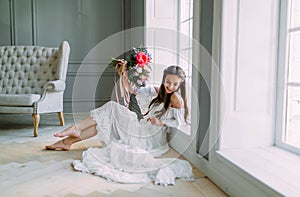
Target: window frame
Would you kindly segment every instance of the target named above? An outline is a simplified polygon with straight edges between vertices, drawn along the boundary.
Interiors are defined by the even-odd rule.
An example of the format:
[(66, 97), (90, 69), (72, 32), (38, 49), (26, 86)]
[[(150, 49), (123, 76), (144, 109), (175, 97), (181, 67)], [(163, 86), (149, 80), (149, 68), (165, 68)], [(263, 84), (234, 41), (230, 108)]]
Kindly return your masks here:
[[(193, 9), (193, 4), (194, 0), (179, 0), (178, 9), (178, 13), (179, 15), (177, 19), (178, 34), (179, 34), (177, 38), (178, 45), (177, 46), (177, 50), (179, 54), (186, 52), (188, 52), (188, 56), (191, 60), (187, 62), (188, 64), (188, 68), (185, 68), (186, 76), (186, 83), (188, 86), (188, 93), (187, 91), (188, 103), (189, 109), (193, 108), (192, 107), (191, 101), (192, 95), (191, 91), (192, 87), (192, 73), (193, 67), (192, 63), (193, 45), (192, 47), (193, 43), (191, 40), (188, 44), (190, 45), (186, 48), (181, 47), (181, 43), (180, 39), (182, 33), (188, 36), (192, 39), (193, 37), (193, 22), (194, 18)], [(188, 1), (188, 18), (182, 19), (182, 10), (183, 1)], [(185, 58), (183, 58), (179, 56), (177, 56), (176, 64), (179, 65), (184, 64)], [(188, 32), (182, 32), (182, 27), (184, 24), (188, 24)], [(190, 131), (185, 134), (191, 135), (190, 128), (189, 130)]]
[[(177, 3), (175, 7), (176, 7), (177, 15), (175, 20), (176, 26), (172, 29), (176, 34), (176, 56), (173, 61), (170, 65), (174, 64), (177, 65), (185, 65), (187, 66), (182, 66), (185, 71), (186, 77), (185, 81), (187, 86), (187, 98), (188, 105), (190, 112), (190, 118), (189, 122), (191, 122), (192, 97), (193, 71), (193, 64), (192, 60), (193, 50), (193, 22), (194, 18), (193, 13), (193, 4), (195, 0), (180, 0), (172, 3)], [(181, 130), (178, 130), (183, 134), (188, 136), (192, 136), (191, 130), (191, 126), (187, 124), (187, 125), (183, 126)], [(152, 69), (152, 76), (161, 76), (162, 74), (161, 70)], [(182, 9), (186, 9), (188, 17), (182, 20)], [(188, 24), (188, 32), (182, 32), (182, 27), (184, 24)], [(182, 47), (183, 42), (187, 40), (187, 37), (190, 37), (188, 44), (188, 47)], [(149, 84), (153, 83), (153, 85), (157, 85), (160, 81), (154, 81), (149, 83)], [(186, 8), (182, 5), (188, 1), (188, 6), (186, 3)], [(185, 52), (189, 55), (180, 55)]]
[(291, 14), (292, 0), (281, 0), (280, 3), (279, 27), (278, 52), (278, 59), (277, 82), (277, 97), (276, 106), (275, 139), (275, 146), (299, 155), (300, 155), (300, 148), (298, 148), (285, 142), (284, 140), (284, 136), (286, 132), (287, 122), (287, 96), (288, 80), (289, 58), (289, 52), (290, 54), (289, 47), (290, 47), (289, 42), (290, 37), (289, 30), (289, 23), (291, 20)]

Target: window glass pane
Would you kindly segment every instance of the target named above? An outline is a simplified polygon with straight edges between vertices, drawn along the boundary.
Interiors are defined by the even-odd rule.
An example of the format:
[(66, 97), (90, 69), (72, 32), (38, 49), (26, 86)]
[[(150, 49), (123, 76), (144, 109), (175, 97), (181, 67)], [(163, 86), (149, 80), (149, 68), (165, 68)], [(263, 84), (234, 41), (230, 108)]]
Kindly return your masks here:
[(286, 59), (286, 67), (287, 75), (285, 78), (285, 100), (283, 103), (285, 111), (283, 113), (283, 127), (282, 129), (283, 133), (281, 141), (286, 148), (295, 152), (300, 153), (300, 0), (288, 0), (289, 8), (285, 19), (287, 23), (287, 27), (281, 27), (281, 31), (286, 33), (286, 51), (285, 55)]
[(180, 28), (180, 32), (184, 34), (189, 35), (189, 22), (185, 22), (181, 24)]
[[(191, 40), (193, 39), (186, 39), (182, 38), (180, 41), (180, 48), (181, 50), (185, 49), (190, 48), (192, 47), (191, 42), (192, 44)], [(181, 26), (181, 30), (180, 32), (186, 36), (189, 36), (190, 32), (189, 27), (190, 29), (189, 23), (183, 23)]]
[(180, 66), (181, 64), (184, 70), (185, 70), (187, 75), (190, 76), (191, 76), (191, 72), (192, 68), (191, 69), (192, 60), (191, 62), (192, 58), (192, 49), (190, 48), (191, 49), (183, 50), (181, 51), (180, 55), (181, 55), (179, 63)]
[(287, 116), (286, 120), (287, 124), (286, 129), (286, 133), (284, 141), (289, 144), (298, 148), (300, 148), (300, 83), (298, 86), (292, 87), (294, 86), (288, 87), (287, 106)]
[(300, 24), (300, 0), (291, 0), (290, 9), (289, 16), (290, 14), (290, 23), (288, 29), (288, 48), (287, 46), (288, 51), (287, 56), (288, 61), (287, 68), (288, 72), (286, 90), (286, 123), (284, 136), (283, 142), (296, 147), (300, 149), (300, 28), (299, 30)]
[[(182, 37), (180, 37), (179, 44), (179, 48), (180, 56), (178, 60), (178, 64), (182, 66), (186, 72), (186, 76), (187, 76), (186, 80), (187, 92), (188, 98), (191, 98), (191, 94), (192, 86), (191, 88), (192, 82), (192, 39), (185, 39)], [(181, 17), (180, 18), (179, 25), (180, 33), (185, 35), (193, 39), (193, 1), (191, 0), (181, 0), (180, 3), (181, 7), (180, 9), (180, 13)], [(191, 106), (190, 99), (188, 101), (188, 105)]]
[(291, 17), (291, 26), (292, 28), (297, 27), (299, 27), (300, 25), (300, 1), (298, 0), (293, 0), (292, 3), (291, 9), (292, 7), (291, 13), (292, 11), (291, 15), (292, 19)]
[[(298, 32), (291, 33), (290, 38), (290, 48), (289, 65), (289, 70), (288, 81), (291, 82), (300, 82), (300, 31)], [(300, 21), (300, 18), (299, 19)]]
[(192, 9), (191, 3), (192, 5), (192, 0), (181, 0), (181, 2), (180, 7), (181, 5), (180, 13), (180, 17), (181, 15), (180, 20), (183, 21), (184, 21), (192, 17), (192, 11), (191, 7)]

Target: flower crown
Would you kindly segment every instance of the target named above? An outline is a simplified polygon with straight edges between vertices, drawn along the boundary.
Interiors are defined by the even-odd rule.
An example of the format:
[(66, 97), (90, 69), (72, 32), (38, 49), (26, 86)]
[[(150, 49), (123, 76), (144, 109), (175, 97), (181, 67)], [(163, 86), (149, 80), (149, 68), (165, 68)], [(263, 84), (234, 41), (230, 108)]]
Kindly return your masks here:
[(124, 58), (126, 59), (118, 59), (112, 58), (112, 59), (109, 65), (114, 68), (117, 69), (122, 69), (122, 73), (119, 73), (119, 75), (124, 73), (123, 72), (127, 69), (128, 76), (127, 76), (130, 83), (137, 88), (143, 86), (148, 79), (151, 71), (152, 70), (149, 64), (151, 63), (151, 56), (148, 52), (146, 48), (142, 47), (138, 47), (140, 48), (134, 48), (130, 51), (129, 55)]

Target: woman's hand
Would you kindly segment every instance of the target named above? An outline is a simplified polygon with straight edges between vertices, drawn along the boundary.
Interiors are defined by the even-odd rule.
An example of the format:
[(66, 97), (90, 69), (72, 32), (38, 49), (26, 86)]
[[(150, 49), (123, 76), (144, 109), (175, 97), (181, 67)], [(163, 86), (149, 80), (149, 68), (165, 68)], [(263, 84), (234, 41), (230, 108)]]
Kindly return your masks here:
[(122, 62), (121, 62), (118, 64), (117, 71), (119, 75), (122, 79), (122, 82), (124, 86), (125, 90), (132, 94), (136, 94), (136, 92), (137, 92), (135, 88), (130, 82), (128, 78), (128, 71), (126, 67), (126, 63)]
[(161, 126), (165, 126), (165, 124), (159, 119), (154, 116), (149, 118), (146, 120), (151, 122), (151, 124), (153, 124)]
[(124, 71), (128, 70), (127, 69), (126, 65), (127, 63), (127, 61), (122, 59), (119, 59), (117, 60), (116, 69), (119, 76), (123, 76), (124, 75)]

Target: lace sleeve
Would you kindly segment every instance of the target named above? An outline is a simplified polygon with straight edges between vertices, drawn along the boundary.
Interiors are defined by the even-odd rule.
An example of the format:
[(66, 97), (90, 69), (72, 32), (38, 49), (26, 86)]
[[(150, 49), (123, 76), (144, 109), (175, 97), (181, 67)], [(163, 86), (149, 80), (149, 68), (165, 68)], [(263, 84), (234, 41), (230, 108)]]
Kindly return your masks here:
[(167, 114), (162, 120), (165, 124), (168, 127), (179, 128), (183, 125), (184, 121), (184, 108), (176, 109), (178, 108), (170, 108), (168, 113)]

